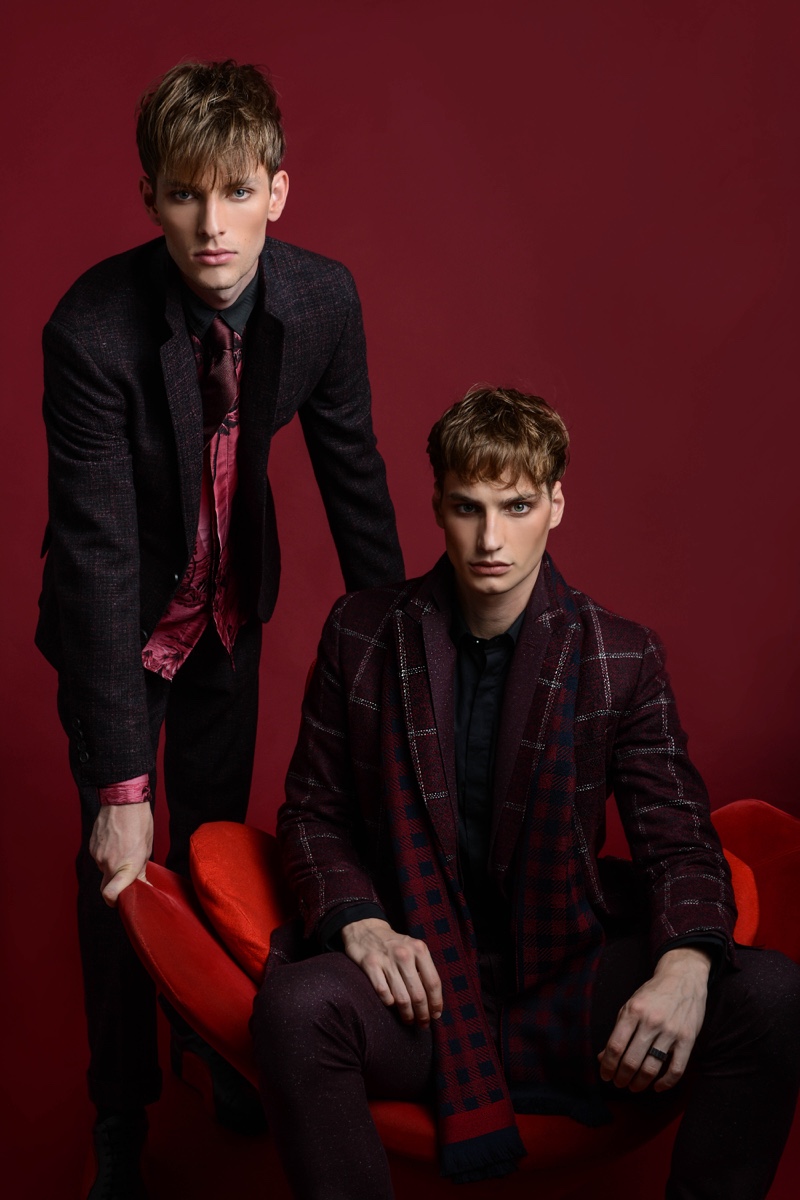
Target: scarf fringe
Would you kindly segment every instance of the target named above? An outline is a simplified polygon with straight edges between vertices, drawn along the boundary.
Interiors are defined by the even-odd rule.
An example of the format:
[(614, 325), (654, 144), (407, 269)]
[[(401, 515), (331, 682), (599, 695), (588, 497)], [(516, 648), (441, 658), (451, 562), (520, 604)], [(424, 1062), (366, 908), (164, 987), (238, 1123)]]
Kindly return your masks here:
[(515, 1124), (480, 1136), (458, 1142), (440, 1145), (440, 1167), (442, 1175), (451, 1177), (454, 1183), (474, 1182), (507, 1175), (517, 1170), (516, 1161), (527, 1153)]

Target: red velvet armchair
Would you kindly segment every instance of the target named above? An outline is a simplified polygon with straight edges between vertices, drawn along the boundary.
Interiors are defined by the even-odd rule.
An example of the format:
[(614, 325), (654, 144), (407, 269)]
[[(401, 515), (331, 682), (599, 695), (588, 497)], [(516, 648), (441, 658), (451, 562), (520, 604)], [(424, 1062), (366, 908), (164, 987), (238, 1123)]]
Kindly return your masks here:
[[(223, 822), (203, 826), (192, 838), (191, 883), (156, 865), (148, 865), (148, 883), (137, 881), (120, 896), (121, 917), (145, 966), (172, 1005), (245, 1076), (256, 1082), (248, 1023), (255, 993), (262, 975), (271, 930), (291, 908), (281, 882), (275, 839), (254, 828)], [(740, 943), (769, 945), (800, 961), (800, 821), (762, 802), (745, 799), (718, 810), (713, 817), (732, 869), (739, 916), (735, 934)], [(469, 1186), (472, 1200), (503, 1196), (508, 1200), (530, 1194), (531, 1170), (536, 1172), (536, 1193), (540, 1200), (556, 1200), (597, 1175), (598, 1167), (655, 1137), (663, 1127), (624, 1104), (610, 1126), (590, 1130), (565, 1118), (525, 1116), (517, 1118), (528, 1153), (517, 1176), (498, 1182)], [(442, 1186), (435, 1167), (435, 1134), (433, 1117), (423, 1105), (377, 1100), (370, 1107), (389, 1155), (398, 1197), (438, 1195)], [(271, 1197), (287, 1195), (283, 1181), (271, 1180)]]

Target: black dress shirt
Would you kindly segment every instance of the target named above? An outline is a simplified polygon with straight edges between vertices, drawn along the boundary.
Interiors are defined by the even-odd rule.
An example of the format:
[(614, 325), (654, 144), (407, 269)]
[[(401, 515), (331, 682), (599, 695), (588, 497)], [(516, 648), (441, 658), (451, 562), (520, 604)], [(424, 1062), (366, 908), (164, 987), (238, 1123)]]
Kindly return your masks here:
[(258, 294), (259, 281), (257, 273), (238, 298), (225, 309), (217, 310), (210, 307), (191, 289), (181, 280), (182, 300), (189, 330), (202, 341), (216, 316), (220, 316), (233, 331), (242, 335), (246, 324), (255, 306)]

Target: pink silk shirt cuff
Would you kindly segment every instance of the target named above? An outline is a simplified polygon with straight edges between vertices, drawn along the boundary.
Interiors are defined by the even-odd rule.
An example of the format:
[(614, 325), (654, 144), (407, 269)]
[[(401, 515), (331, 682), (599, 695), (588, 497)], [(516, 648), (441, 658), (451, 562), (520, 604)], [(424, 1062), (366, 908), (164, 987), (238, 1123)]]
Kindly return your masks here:
[(144, 774), (129, 780), (103, 787), (98, 787), (98, 795), (101, 806), (112, 805), (124, 805), (151, 801), (151, 792), (148, 775)]

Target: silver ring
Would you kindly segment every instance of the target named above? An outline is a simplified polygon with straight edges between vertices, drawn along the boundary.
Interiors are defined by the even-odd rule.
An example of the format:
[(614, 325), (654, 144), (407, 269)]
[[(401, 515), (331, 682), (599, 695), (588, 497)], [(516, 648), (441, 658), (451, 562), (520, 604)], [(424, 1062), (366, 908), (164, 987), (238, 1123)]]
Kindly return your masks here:
[(651, 1046), (648, 1050), (646, 1056), (652, 1056), (662, 1063), (667, 1061), (669, 1056), (667, 1052), (661, 1050)]

